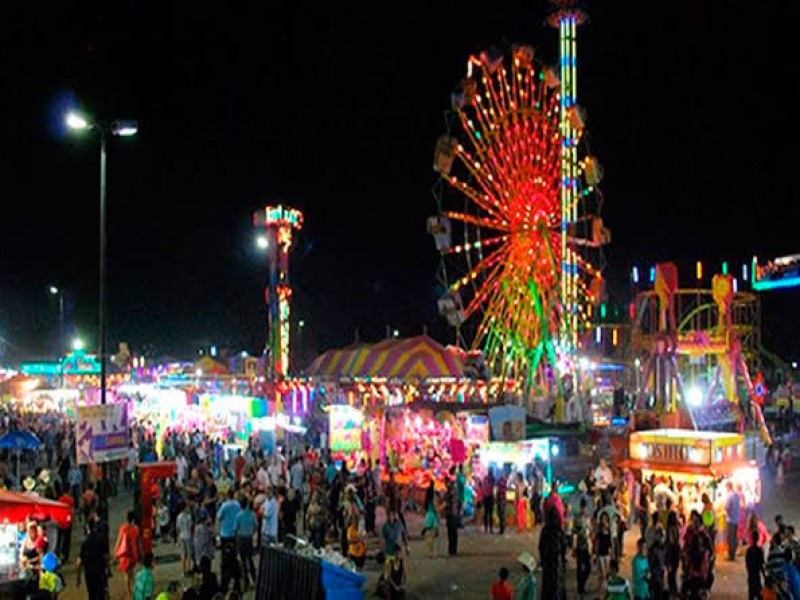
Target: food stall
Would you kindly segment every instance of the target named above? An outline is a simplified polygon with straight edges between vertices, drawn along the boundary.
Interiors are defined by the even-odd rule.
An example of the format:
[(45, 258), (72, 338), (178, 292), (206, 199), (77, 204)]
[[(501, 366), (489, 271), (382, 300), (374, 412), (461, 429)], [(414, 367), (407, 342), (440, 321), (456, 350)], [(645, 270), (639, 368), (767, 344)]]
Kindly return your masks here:
[(644, 480), (654, 477), (656, 481), (667, 482), (671, 481), (674, 485), (673, 493), (677, 496), (683, 496), (683, 505), (686, 512), (696, 509), (702, 510), (700, 499), (703, 493), (707, 493), (715, 505), (718, 515), (723, 514), (728, 482), (741, 489), (748, 507), (760, 504), (761, 488), (758, 468), (754, 461), (747, 460), (744, 435), (736, 433), (673, 429), (658, 429), (631, 433), (629, 439), (629, 458), (622, 461), (619, 465), (639, 473)]
[(44, 527), (51, 547), (55, 547), (58, 529), (70, 527), (72, 517), (72, 509), (67, 505), (29, 493), (20, 493), (0, 489), (0, 597), (6, 597), (3, 593), (10, 593), (23, 577), (19, 562), (20, 550), (19, 546), (28, 520), (33, 518)]

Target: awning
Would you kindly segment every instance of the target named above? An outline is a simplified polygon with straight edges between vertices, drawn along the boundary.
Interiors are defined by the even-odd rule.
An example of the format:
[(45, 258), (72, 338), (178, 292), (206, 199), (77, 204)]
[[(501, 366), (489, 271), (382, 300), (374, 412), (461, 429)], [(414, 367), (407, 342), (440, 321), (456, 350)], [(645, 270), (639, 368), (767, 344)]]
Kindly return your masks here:
[(410, 338), (385, 340), (377, 343), (327, 351), (315, 359), (307, 370), (308, 376), (331, 379), (357, 378), (414, 379), (424, 380), (435, 379), (462, 379), (464, 375), (464, 366), (461, 358), (428, 336), (423, 335)]
[(0, 490), (0, 523), (7, 519), (11, 523), (20, 523), (32, 518), (38, 521), (54, 520), (59, 527), (66, 528), (72, 523), (72, 510), (70, 506), (29, 493), (21, 493), (4, 490)]

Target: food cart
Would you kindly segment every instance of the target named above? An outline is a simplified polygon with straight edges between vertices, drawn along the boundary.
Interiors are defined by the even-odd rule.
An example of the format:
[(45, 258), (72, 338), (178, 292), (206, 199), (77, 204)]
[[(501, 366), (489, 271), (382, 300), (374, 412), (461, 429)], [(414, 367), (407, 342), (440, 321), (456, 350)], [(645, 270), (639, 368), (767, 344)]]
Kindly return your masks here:
[(760, 503), (761, 491), (759, 472), (755, 462), (747, 460), (744, 435), (736, 433), (687, 430), (677, 429), (658, 429), (631, 433), (629, 440), (629, 458), (620, 462), (620, 466), (631, 469), (641, 474), (642, 479), (647, 480), (654, 476), (656, 480), (674, 483), (676, 495), (682, 495), (684, 508), (687, 513), (694, 509), (703, 510), (699, 499), (706, 492), (715, 505), (718, 514), (722, 513), (726, 496), (726, 484), (730, 482), (741, 489), (747, 506), (751, 507)]

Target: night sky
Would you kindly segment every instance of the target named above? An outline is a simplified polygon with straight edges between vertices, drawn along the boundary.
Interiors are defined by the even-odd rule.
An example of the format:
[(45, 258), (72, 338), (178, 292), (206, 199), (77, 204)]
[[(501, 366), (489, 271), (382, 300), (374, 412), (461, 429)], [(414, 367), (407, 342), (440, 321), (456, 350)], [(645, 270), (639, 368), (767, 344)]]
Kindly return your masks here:
[[(467, 58), (492, 44), (529, 43), (549, 63), (557, 57), (557, 33), (543, 24), (549, 5), (542, 1), (480, 3), (450, 2), (367, 3), (355, 9), (346, 3), (260, 2), (241, 9), (221, 3), (128, 2), (9, 4), (0, 23), (0, 202), (0, 334), (10, 345), (7, 359), (41, 356), (54, 351), (59, 309), (46, 290), (53, 283), (66, 289), (67, 330), (96, 343), (98, 236), (98, 143), (90, 136), (68, 136), (62, 125), (63, 112), (73, 104), (100, 118), (138, 118), (140, 136), (109, 143), (108, 191), (110, 344), (127, 340), (135, 351), (186, 356), (205, 344), (258, 353), (263, 348), (265, 264), (254, 243), (251, 212), (278, 200), (303, 210), (307, 221), (291, 258), (296, 313), (306, 321), (305, 351), (348, 344), (357, 328), (363, 341), (382, 337), (387, 325), (407, 336), (427, 331), (445, 342), (453, 337), (435, 310), (437, 254), (424, 222), (434, 212), (432, 154), (452, 90), (464, 73)], [(755, 254), (764, 258), (799, 252), (794, 123), (799, 94), (791, 89), (796, 24), (787, 16), (789, 3), (771, 3), (771, 18), (747, 2), (597, 3), (587, 4), (591, 19), (578, 36), (578, 98), (587, 111), (591, 147), (605, 168), (603, 217), (614, 233), (606, 270), (613, 297), (624, 299), (631, 265), (675, 258), (692, 284), (695, 259), (705, 260), (707, 270), (727, 259), (735, 268)], [(788, 358), (799, 356), (798, 291), (773, 291), (763, 296), (765, 344)]]

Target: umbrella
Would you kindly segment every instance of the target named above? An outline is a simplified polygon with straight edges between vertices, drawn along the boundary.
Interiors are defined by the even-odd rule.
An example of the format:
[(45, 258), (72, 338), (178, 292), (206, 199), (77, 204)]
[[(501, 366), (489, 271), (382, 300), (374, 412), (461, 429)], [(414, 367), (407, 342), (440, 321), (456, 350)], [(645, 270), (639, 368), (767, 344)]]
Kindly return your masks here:
[(17, 457), (16, 474), (19, 478), (19, 470), (20, 450), (26, 450), (31, 449), (35, 450), (40, 448), (42, 443), (36, 435), (27, 430), (12, 430), (0, 437), (0, 449), (12, 449), (17, 450)]
[(27, 430), (13, 430), (0, 437), (0, 449), (37, 449), (41, 447), (42, 443), (36, 435)]

